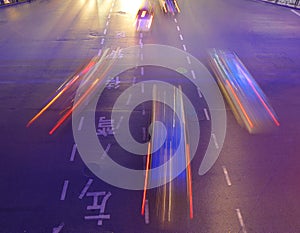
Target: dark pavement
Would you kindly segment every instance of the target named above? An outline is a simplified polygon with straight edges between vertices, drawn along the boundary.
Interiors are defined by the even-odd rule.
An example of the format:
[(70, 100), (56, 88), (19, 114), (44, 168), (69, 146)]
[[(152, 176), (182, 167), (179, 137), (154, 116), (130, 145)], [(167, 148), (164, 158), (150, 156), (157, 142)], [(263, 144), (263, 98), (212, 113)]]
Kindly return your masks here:
[[(135, 1), (113, 0), (47, 1), (43, 0), (0, 9), (0, 107), (1, 111), (0, 196), (0, 233), (81, 232), (168, 232), (172, 233), (233, 232), (298, 232), (300, 227), (299, 177), (300, 173), (300, 126), (299, 122), (300, 106), (300, 57), (299, 52), (300, 30), (299, 25), (300, 17), (289, 9), (257, 1), (232, 0), (190, 1), (177, 0), (182, 12), (176, 16), (164, 16), (156, 2), (152, 1), (155, 12), (151, 31), (141, 35), (135, 31), (134, 21), (139, 5)], [(176, 86), (183, 83), (183, 89), (196, 107), (201, 130), (199, 147), (192, 164), (193, 205), (194, 217), (189, 219), (186, 203), (176, 203), (176, 221), (160, 224), (155, 201), (156, 189), (150, 189), (148, 201), (149, 219), (141, 215), (143, 191), (130, 191), (114, 187), (100, 180), (87, 169), (75, 147), (71, 120), (66, 121), (51, 137), (48, 132), (54, 126), (63, 107), (57, 106), (48, 111), (27, 129), (26, 124), (42, 107), (61, 84), (101, 50), (142, 44), (163, 44), (186, 50), (208, 68), (207, 49), (212, 48), (228, 49), (236, 52), (267, 96), (278, 116), (281, 124), (274, 132), (256, 135), (252, 135), (238, 125), (229, 107), (226, 104), (227, 120), (226, 138), (218, 160), (206, 175), (198, 176), (198, 170), (210, 137), (210, 121), (205, 112), (207, 105), (204, 98), (200, 98), (194, 86), (164, 68), (145, 67), (142, 73), (140, 67), (126, 72), (119, 76), (120, 85), (107, 86), (98, 103), (95, 125), (102, 119), (110, 119), (110, 110), (117, 97), (127, 88), (143, 80), (164, 80)], [(104, 136), (99, 135), (100, 142), (116, 160), (130, 167), (142, 169), (145, 161), (119, 147), (112, 135)], [(151, 115), (151, 104), (146, 103), (137, 108), (132, 116), (131, 129), (137, 141), (147, 141), (143, 131), (148, 128)], [(98, 195), (99, 206), (103, 197), (107, 199), (102, 223), (86, 217), (100, 214), (98, 210), (87, 209), (93, 202), (93, 195)], [(188, 68), (188, 63), (180, 62), (179, 66)], [(83, 121), (78, 130), (85, 126)]]

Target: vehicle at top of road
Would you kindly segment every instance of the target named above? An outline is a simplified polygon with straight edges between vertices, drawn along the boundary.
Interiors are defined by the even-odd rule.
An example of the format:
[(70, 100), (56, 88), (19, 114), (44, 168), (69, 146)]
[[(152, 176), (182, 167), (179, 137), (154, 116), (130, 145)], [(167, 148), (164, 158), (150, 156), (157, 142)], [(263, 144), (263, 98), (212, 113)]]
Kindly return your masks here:
[(231, 51), (215, 49), (209, 50), (210, 58), (210, 63), (218, 83), (232, 110), (236, 118), (241, 125), (246, 127), (247, 130), (251, 133), (258, 133), (268, 131), (276, 126), (279, 126), (279, 122), (275, 112), (268, 101), (265, 95), (250, 73), (235, 53)]
[(166, 14), (170, 14), (174, 15), (178, 13), (180, 13), (180, 9), (176, 0), (159, 0), (162, 11)]
[(150, 30), (151, 28), (152, 23), (153, 19), (153, 14), (154, 16), (153, 10), (151, 6), (146, 5), (144, 6), (138, 10), (136, 18), (136, 30), (139, 32), (146, 32)]

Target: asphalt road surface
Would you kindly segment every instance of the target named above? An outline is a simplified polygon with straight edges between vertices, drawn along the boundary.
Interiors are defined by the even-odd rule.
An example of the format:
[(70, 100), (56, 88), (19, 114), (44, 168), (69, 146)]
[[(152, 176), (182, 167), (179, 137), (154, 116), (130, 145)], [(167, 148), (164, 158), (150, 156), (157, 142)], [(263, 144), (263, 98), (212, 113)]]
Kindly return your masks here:
[[(243, 0), (178, 1), (181, 12), (177, 15), (164, 15), (157, 1), (151, 0), (154, 11), (153, 23), (150, 32), (136, 32), (134, 21), (141, 1), (111, 0), (40, 0), (0, 9), (0, 106), (1, 112), (0, 193), (0, 233), (13, 233), (73, 232), (80, 233), (109, 232), (125, 233), (144, 232), (196, 233), (213, 232), (298, 232), (300, 228), (300, 187), (298, 178), (300, 174), (300, 126), (299, 122), (300, 108), (300, 41), (299, 12), (286, 8), (257, 1)], [(144, 199), (145, 191), (123, 189), (104, 182), (93, 173), (93, 164), (86, 165), (74, 139), (74, 131), (83, 132), (88, 122), (84, 117), (72, 127), (72, 120), (68, 119), (50, 136), (49, 132), (69, 107), (76, 89), (71, 91), (28, 127), (27, 123), (49, 100), (63, 83), (89, 62), (94, 56), (101, 55), (108, 48), (121, 60), (127, 57), (119, 49), (135, 46), (142, 48), (148, 44), (171, 46), (189, 54), (185, 60), (170, 56), (162, 62), (176, 64), (177, 72), (163, 66), (147, 66), (138, 64), (149, 57), (149, 53), (139, 53), (138, 59), (132, 55), (128, 62), (132, 66), (107, 82), (97, 103), (93, 122), (99, 142), (114, 161), (125, 167), (139, 170), (147, 168), (147, 149), (143, 156), (138, 156), (119, 146), (115, 137), (127, 122), (123, 118), (111, 119), (111, 112), (118, 97), (129, 88), (145, 81), (164, 81), (182, 90), (190, 100), (195, 110), (201, 130), (196, 154), (187, 170), (172, 181), (157, 188), (148, 189)], [(205, 175), (199, 175), (198, 170), (210, 140), (218, 149), (221, 140), (211, 132), (212, 111), (209, 107), (208, 99), (199, 90), (185, 75), (196, 73), (194, 79), (202, 79), (193, 68), (194, 57), (209, 70), (207, 51), (211, 48), (227, 49), (236, 52), (267, 96), (279, 118), (280, 126), (275, 131), (254, 135), (238, 124), (229, 106), (225, 105), (227, 119), (225, 140), (217, 161)], [(129, 131), (137, 142), (146, 144), (160, 139), (150, 132), (154, 109), (152, 101), (146, 101), (136, 106), (130, 115)], [(140, 93), (133, 91), (123, 100), (124, 108), (117, 109), (125, 115), (129, 112), (127, 108), (146, 91), (139, 85)], [(174, 110), (169, 106), (160, 105), (155, 119), (167, 119), (167, 125), (172, 125), (171, 121)], [(159, 153), (153, 156), (152, 168), (170, 159), (170, 155), (161, 158)], [(126, 179), (112, 169), (108, 173), (119, 181), (126, 183)], [(170, 141), (175, 140), (173, 146), (166, 146), (166, 153), (176, 149), (177, 140), (169, 135)], [(185, 109), (188, 124), (195, 123), (189, 114), (191, 109)], [(156, 60), (169, 55), (155, 51)], [(175, 116), (173, 121), (179, 131), (183, 129)], [(144, 180), (147, 172), (136, 180)], [(97, 75), (105, 73), (102, 67)], [(206, 77), (213, 82), (212, 75)], [(154, 173), (148, 179), (155, 179)]]

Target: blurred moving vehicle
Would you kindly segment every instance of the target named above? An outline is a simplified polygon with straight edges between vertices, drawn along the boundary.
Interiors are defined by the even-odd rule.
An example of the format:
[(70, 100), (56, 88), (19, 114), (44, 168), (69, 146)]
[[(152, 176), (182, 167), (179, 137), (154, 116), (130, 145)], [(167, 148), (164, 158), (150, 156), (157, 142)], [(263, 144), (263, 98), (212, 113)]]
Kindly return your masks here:
[(257, 83), (238, 57), (234, 52), (223, 50), (213, 49), (209, 51), (210, 59), (210, 64), (218, 83), (232, 110), (236, 118), (241, 125), (246, 127), (247, 130), (251, 133), (258, 133), (266, 131), (280, 125), (277, 117), (274, 111), (268, 101), (267, 98)]
[(143, 8), (139, 9), (139, 10), (136, 17), (136, 30), (139, 32), (146, 32), (150, 30), (151, 28), (154, 12), (153, 14), (153, 10), (151, 6), (144, 6)]
[(178, 13), (180, 13), (180, 9), (176, 0), (159, 0), (162, 11), (166, 14), (170, 14), (174, 15)]

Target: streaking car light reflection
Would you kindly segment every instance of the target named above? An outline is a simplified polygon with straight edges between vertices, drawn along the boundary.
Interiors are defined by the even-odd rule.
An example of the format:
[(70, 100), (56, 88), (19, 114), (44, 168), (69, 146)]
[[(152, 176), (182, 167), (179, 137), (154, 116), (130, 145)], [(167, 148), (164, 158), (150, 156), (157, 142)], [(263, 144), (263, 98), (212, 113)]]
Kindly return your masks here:
[[(105, 59), (109, 56), (111, 56), (110, 49), (106, 49), (103, 53), (96, 56), (91, 59), (89, 63), (64, 82), (56, 91), (54, 95), (36, 115), (27, 123), (26, 127), (29, 127), (48, 110), (55, 107), (55, 106), (63, 109), (58, 115), (62, 115), (51, 130), (49, 132), (50, 136), (72, 115), (72, 112), (88, 99), (93, 97), (93, 92), (97, 87), (98, 85), (102, 85), (102, 81), (105, 76), (112, 66), (115, 59)], [(78, 88), (84, 89), (84, 93), (78, 101), (73, 105), (76, 92)], [(119, 48), (115, 51), (118, 52)]]
[(279, 126), (280, 124), (275, 112), (267, 100), (267, 98), (248, 70), (234, 52), (215, 49), (211, 49), (209, 52), (209, 61), (218, 83), (232, 110), (239, 123), (247, 129), (251, 133), (258, 133), (267, 131), (274, 128), (274, 126)]

